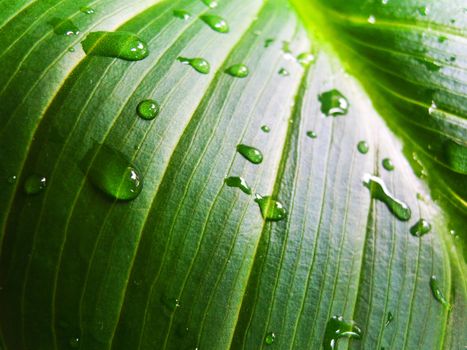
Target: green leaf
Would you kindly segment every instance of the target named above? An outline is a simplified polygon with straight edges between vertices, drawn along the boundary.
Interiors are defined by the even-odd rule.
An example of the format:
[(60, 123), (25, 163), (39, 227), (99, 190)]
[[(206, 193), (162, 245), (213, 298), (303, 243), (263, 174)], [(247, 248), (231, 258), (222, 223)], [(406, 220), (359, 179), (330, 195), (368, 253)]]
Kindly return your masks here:
[[(284, 0), (220, 0), (216, 8), (213, 1), (178, 0), (161, 2), (152, 0), (0, 1), (0, 297), (0, 348), (15, 349), (331, 349), (336, 339), (339, 348), (386, 349), (461, 349), (467, 342), (465, 333), (466, 285), (465, 252), (467, 111), (466, 10), (461, 0), (428, 1), (421, 6), (419, 1), (294, 0), (295, 10)], [(141, 101), (149, 101), (157, 108), (156, 117), (139, 117)], [(223, 31), (202, 20), (207, 14), (223, 21)], [(420, 235), (418, 223), (423, 217), (432, 228)], [(237, 77), (228, 69), (242, 66), (247, 73)], [(368, 152), (362, 154), (357, 146), (361, 140), (368, 142)], [(141, 44), (135, 56), (122, 52)], [(80, 43), (88, 38), (85, 51)]]

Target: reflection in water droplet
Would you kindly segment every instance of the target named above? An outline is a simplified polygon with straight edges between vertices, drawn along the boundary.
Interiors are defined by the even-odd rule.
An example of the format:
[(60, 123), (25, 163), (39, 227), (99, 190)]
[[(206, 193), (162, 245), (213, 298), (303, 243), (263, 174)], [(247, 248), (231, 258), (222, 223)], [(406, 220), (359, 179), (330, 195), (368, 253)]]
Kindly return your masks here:
[(272, 196), (263, 196), (256, 194), (255, 202), (259, 205), (263, 218), (268, 221), (279, 221), (285, 219), (287, 215), (287, 211), (279, 201), (272, 199)]
[(389, 171), (391, 171), (395, 169), (394, 164), (393, 166), (392, 160), (388, 158), (384, 158), (382, 161), (383, 168)]
[(60, 35), (72, 36), (73, 35), (78, 35), (80, 32), (79, 28), (70, 20), (68, 19), (56, 18), (52, 18), (48, 23), (53, 26), (54, 33)]
[(411, 215), (411, 211), (409, 207), (403, 202), (395, 198), (389, 191), (386, 187), (385, 184), (381, 178), (365, 173), (363, 181), (364, 184), (370, 191), (372, 198), (377, 199), (385, 203), (388, 208), (398, 219), (402, 221), (406, 221), (410, 219)]
[(425, 219), (421, 218), (410, 228), (410, 232), (413, 236), (420, 237), (428, 233), (431, 229), (431, 224), (427, 221)]
[(141, 102), (140, 102), (137, 107), (137, 114), (142, 118), (147, 120), (151, 120), (155, 118), (158, 114), (160, 110), (160, 107), (156, 101), (152, 100), (145, 100)]
[(328, 350), (337, 349), (337, 342), (339, 338), (345, 337), (349, 338), (360, 339), (362, 333), (360, 328), (356, 325), (354, 321), (345, 321), (342, 316), (334, 316), (327, 322), (326, 326), (325, 333), (323, 341), (323, 346), (324, 350)]
[(123, 200), (134, 200), (140, 193), (143, 186), (143, 181), (139, 172), (126, 158), (123, 154), (107, 146), (96, 144), (86, 155), (80, 164), (84, 173), (87, 173), (89, 178), (93, 185), (114, 199)]
[(339, 91), (335, 89), (333, 89), (323, 93), (318, 96), (318, 99), (321, 103), (321, 112), (328, 116), (341, 116), (347, 114), (349, 105), (347, 98)]
[(216, 8), (218, 6), (218, 2), (215, 0), (202, 0), (203, 3), (207, 6), (211, 8)]
[(388, 312), (387, 319), (385, 325), (386, 328), (393, 320), (394, 319), (392, 313), (390, 312)]
[(317, 136), (316, 132), (312, 131), (307, 131), (306, 134), (307, 136), (314, 139), (315, 138), (317, 138)]
[(137, 36), (135, 34), (127, 32), (106, 32), (103, 31), (90, 33), (82, 43), (83, 50), (89, 55), (118, 58), (130, 61), (137, 61), (146, 58), (149, 54), (149, 50), (147, 44)]
[(369, 22), (367, 23), (373, 24), (377, 21), (376, 20), (375, 16), (371, 15), (370, 15), (367, 20)]
[(74, 337), (69, 340), (69, 344), (71, 348), (79, 348), (80, 338), (78, 337)]
[(237, 151), (245, 158), (251, 162), (255, 164), (260, 164), (263, 160), (263, 156), (260, 150), (257, 149), (253, 147), (242, 144), (238, 144), (240, 145), (237, 145)]
[(220, 33), (228, 33), (229, 31), (229, 27), (225, 19), (217, 15), (210, 14), (208, 15), (204, 15), (199, 18), (204, 22), (212, 29)]
[(265, 125), (262, 125), (261, 128), (262, 131), (266, 133), (269, 133), (270, 131), (270, 130), (269, 126)]
[(7, 180), (9, 184), (14, 184), (16, 182), (17, 178), (17, 176), (15, 175), (11, 175), (13, 176), (9, 176)]
[(291, 74), (284, 68), (280, 68), (280, 70), (278, 72), (279, 75), (282, 76), (288, 76)]
[(232, 187), (238, 188), (245, 193), (249, 195), (252, 193), (250, 186), (247, 183), (242, 177), (230, 176), (232, 177), (227, 177), (224, 181), (227, 186)]
[(47, 183), (47, 181), (46, 177), (40, 176), (35, 174), (28, 176), (24, 183), (23, 187), (26, 194), (30, 195), (34, 195), (39, 193), (43, 191), (46, 187)]
[(270, 46), (275, 40), (274, 38), (269, 38), (267, 39), (266, 39), (264, 43), (264, 47), (266, 47), (266, 48)]
[(265, 344), (270, 345), (274, 343), (275, 339), (275, 334), (272, 332), (268, 333), (265, 337), (265, 341), (264, 339)]
[(442, 304), (446, 309), (450, 310), (451, 306), (447, 299), (445, 297), (440, 288), (438, 279), (434, 274), (430, 279), (430, 285), (434, 298)]
[(95, 13), (96, 12), (95, 9), (92, 8), (88, 6), (84, 6), (80, 8), (80, 11), (85, 14), (90, 15)]
[(191, 18), (191, 13), (188, 12), (188, 11), (181, 9), (177, 9), (173, 11), (174, 18), (175, 17), (180, 18), (180, 19), (187, 20)]
[(299, 54), (296, 59), (297, 59), (297, 62), (304, 67), (306, 67), (310, 65), (314, 60), (315, 59), (314, 55), (310, 53), (305, 52), (300, 54)]
[(205, 59), (201, 58), (194, 58), (178, 57), (177, 60), (184, 64), (189, 65), (194, 68), (197, 72), (204, 74), (208, 74), (210, 71), (210, 65)]
[(357, 148), (360, 153), (364, 154), (368, 153), (369, 149), (369, 146), (367, 142), (362, 140), (357, 144)]
[(240, 78), (244, 78), (248, 76), (249, 74), (249, 70), (247, 66), (243, 64), (239, 63), (240, 64), (235, 64), (229, 67), (226, 71), (229, 75)]

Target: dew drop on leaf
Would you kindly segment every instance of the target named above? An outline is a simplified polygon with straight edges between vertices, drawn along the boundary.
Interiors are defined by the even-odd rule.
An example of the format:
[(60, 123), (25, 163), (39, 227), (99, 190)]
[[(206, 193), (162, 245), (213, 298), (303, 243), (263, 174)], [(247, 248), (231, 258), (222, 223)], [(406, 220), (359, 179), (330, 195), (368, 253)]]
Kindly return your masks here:
[(264, 43), (264, 47), (266, 47), (266, 48), (272, 45), (275, 40), (274, 38), (269, 38), (267, 39), (266, 39)]
[(323, 93), (318, 96), (318, 100), (320, 101), (321, 105), (321, 112), (328, 116), (332, 116), (334, 117), (339, 116), (346, 115), (348, 111), (349, 105), (347, 98), (339, 91), (335, 89), (333, 89)]
[(47, 181), (46, 177), (40, 176), (36, 174), (33, 174), (26, 178), (26, 179), (23, 186), (24, 192), (29, 195), (33, 195), (37, 194), (41, 192), (46, 188), (47, 182)]
[(313, 138), (311, 139), (317, 138), (317, 133), (313, 131), (307, 131), (306, 134), (309, 138)]
[(232, 76), (240, 78), (244, 78), (248, 76), (249, 74), (249, 70), (247, 66), (243, 64), (239, 63), (240, 64), (235, 64), (226, 69), (226, 73), (227, 73)]
[(270, 131), (270, 127), (266, 125), (262, 125), (261, 128), (262, 131), (266, 133), (269, 133)]
[(175, 17), (185, 20), (185, 21), (191, 18), (191, 13), (185, 10), (181, 9), (177, 9), (173, 11), (174, 18)]
[(389, 171), (391, 171), (395, 169), (394, 164), (393, 166), (392, 160), (388, 158), (384, 158), (382, 161), (383, 168)]
[(10, 184), (14, 184), (16, 182), (17, 178), (17, 176), (15, 175), (11, 175), (13, 176), (9, 176), (7, 180), (8, 183)]
[(285, 76), (289, 76), (291, 74), (284, 68), (280, 68), (278, 72), (279, 75), (285, 77)]
[(249, 195), (252, 193), (250, 186), (247, 183), (244, 178), (235, 176), (230, 176), (232, 177), (227, 177), (224, 181), (227, 186), (232, 187), (238, 188), (243, 192)]
[(205, 59), (201, 58), (191, 58), (181, 57), (181, 56), (177, 58), (180, 62), (184, 64), (189, 65), (194, 68), (197, 72), (204, 74), (208, 74), (210, 71), (210, 65)]
[(80, 11), (85, 14), (90, 15), (95, 13), (96, 11), (92, 7), (86, 6), (84, 6), (80, 8)]
[(263, 196), (256, 194), (255, 202), (259, 205), (263, 218), (268, 221), (279, 221), (285, 219), (287, 215), (287, 211), (279, 201), (275, 200), (270, 196)]
[(80, 32), (79, 28), (70, 20), (68, 19), (56, 18), (52, 18), (48, 23), (53, 26), (54, 33), (60, 35), (64, 35), (69, 36), (78, 35)]
[(241, 155), (249, 161), (254, 164), (260, 164), (263, 160), (263, 156), (260, 150), (251, 146), (248, 146), (243, 144), (239, 144), (236, 149)]
[(427, 221), (425, 219), (421, 218), (410, 228), (410, 232), (413, 236), (420, 237), (430, 232), (431, 228), (431, 224)]
[(78, 337), (74, 337), (69, 340), (69, 346), (74, 349), (75, 349), (79, 348), (80, 342), (80, 338)]
[(375, 16), (371, 15), (370, 15), (367, 20), (368, 22), (368, 23), (372, 24), (376, 23), (376, 20)]
[(98, 56), (118, 58), (130, 61), (136, 61), (144, 59), (149, 55), (149, 50), (147, 44), (135, 34), (127, 32), (109, 32), (101, 31), (99, 32), (93, 32), (89, 34), (81, 44), (86, 54), (93, 56)]
[(388, 312), (387, 319), (385, 324), (385, 328), (386, 327), (392, 322), (394, 318), (392, 313), (390, 312)]
[(298, 63), (304, 67), (306, 67), (310, 65), (314, 60), (315, 59), (314, 55), (310, 53), (305, 52), (300, 54), (296, 57)]
[(211, 8), (216, 8), (218, 6), (218, 2), (215, 0), (202, 0), (203, 3), (207, 6)]
[(159, 105), (156, 101), (148, 99), (143, 101), (138, 104), (137, 109), (137, 114), (142, 118), (146, 120), (151, 120), (155, 118), (158, 114), (160, 110), (160, 106)]
[(228, 33), (229, 31), (229, 27), (227, 21), (221, 17), (217, 15), (211, 14), (207, 15), (204, 15), (199, 18), (208, 25), (211, 29), (220, 33)]
[(363, 181), (363, 183), (370, 191), (372, 198), (379, 200), (386, 204), (388, 208), (399, 220), (404, 221), (408, 221), (411, 216), (411, 211), (407, 204), (395, 198), (389, 191), (386, 187), (384, 181), (380, 178), (369, 174), (365, 174)]
[(369, 150), (369, 146), (367, 142), (362, 140), (363, 141), (358, 142), (357, 146), (357, 150), (362, 154), (367, 154)]
[(445, 297), (441, 290), (438, 279), (434, 274), (430, 279), (430, 287), (433, 295), (435, 299), (439, 302), (447, 309), (451, 309), (451, 305), (450, 304)]
[(325, 333), (323, 341), (323, 349), (328, 350), (337, 349), (337, 343), (338, 339), (344, 337), (351, 338), (360, 339), (362, 333), (360, 328), (356, 325), (354, 321), (348, 321), (344, 320), (342, 316), (334, 316), (327, 322), (326, 326)]
[(275, 333), (271, 332), (269, 333), (265, 336), (265, 340), (264, 341), (266, 345), (272, 345), (274, 343), (275, 339)]

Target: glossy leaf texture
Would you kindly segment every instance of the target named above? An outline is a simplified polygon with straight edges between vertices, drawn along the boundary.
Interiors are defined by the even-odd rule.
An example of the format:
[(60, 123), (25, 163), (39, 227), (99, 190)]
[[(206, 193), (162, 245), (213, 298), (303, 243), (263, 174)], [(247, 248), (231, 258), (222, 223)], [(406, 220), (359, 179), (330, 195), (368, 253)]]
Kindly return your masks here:
[[(431, 55), (431, 47), (419, 38), (421, 21), (394, 4), (382, 28), (359, 22), (371, 9), (377, 24), (381, 15), (370, 1), (329, 2), (295, 1), (303, 22), (285, 0), (238, 0), (213, 2), (188, 0), (158, 2), (153, 0), (31, 1), (0, 1), (0, 181), (0, 348), (10, 349), (310, 349), (329, 348), (327, 326), (334, 315), (356, 322), (362, 339), (340, 337), (337, 348), (386, 349), (459, 349), (465, 345), (465, 265), (461, 241), (448, 232), (465, 219), (463, 156), (465, 148), (465, 24), (459, 16), (453, 25), (443, 12), (433, 20), (437, 31), (447, 32), (453, 47), (432, 47), (435, 52), (456, 54), (455, 62), (421, 75), (425, 63), (396, 56), (399, 43)], [(136, 61), (84, 53), (80, 43), (92, 32), (118, 31), (148, 48)], [(378, 176), (395, 200), (411, 208), (411, 216), (400, 221), (368, 182), (369, 176)], [(426, 92), (416, 84), (432, 88), (438, 114), (427, 113)], [(432, 228), (418, 238), (411, 229), (423, 217)], [(200, 18), (209, 15), (223, 23), (221, 32)], [(455, 157), (442, 157), (445, 143), (455, 143)], [(151, 118), (141, 118), (141, 102), (151, 102)], [(411, 155), (414, 151), (424, 164), (422, 179)], [(230, 67), (246, 66), (241, 78), (229, 73)], [(227, 185), (225, 178), (237, 178), (243, 189)], [(463, 11), (461, 3), (441, 1), (447, 7)], [(253, 147), (253, 154), (238, 153), (238, 145)], [(366, 140), (369, 150), (362, 154), (356, 145)], [(381, 161), (391, 159), (394, 169), (389, 171)], [(334, 112), (323, 104), (338, 103)]]

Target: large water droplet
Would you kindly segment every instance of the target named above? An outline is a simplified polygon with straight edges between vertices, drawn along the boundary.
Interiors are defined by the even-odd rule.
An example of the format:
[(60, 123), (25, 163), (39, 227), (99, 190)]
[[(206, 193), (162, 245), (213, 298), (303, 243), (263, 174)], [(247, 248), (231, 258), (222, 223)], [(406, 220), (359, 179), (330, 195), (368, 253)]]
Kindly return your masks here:
[(159, 105), (156, 101), (152, 100), (145, 100), (141, 102), (140, 102), (137, 107), (137, 112), (140, 117), (147, 120), (151, 120), (155, 118), (158, 114), (160, 110), (160, 106)]
[(402, 221), (406, 221), (410, 219), (411, 215), (411, 211), (409, 207), (403, 202), (395, 198), (389, 191), (386, 187), (384, 181), (380, 178), (369, 174), (365, 174), (363, 181), (364, 185), (369, 189), (372, 197), (381, 201), (386, 204), (388, 208), (398, 219)]
[(344, 337), (351, 338), (360, 339), (362, 333), (360, 328), (356, 325), (354, 321), (345, 321), (342, 316), (334, 316), (327, 322), (326, 326), (325, 333), (323, 341), (323, 346), (324, 350), (328, 350), (337, 349), (337, 343), (338, 339)]
[(447, 310), (451, 309), (451, 305), (450, 304), (443, 294), (439, 285), (439, 281), (435, 275), (432, 275), (430, 279), (430, 284), (431, 290), (435, 299), (441, 303)]
[(410, 232), (413, 236), (420, 237), (428, 233), (431, 229), (431, 225), (429, 222), (422, 218), (421, 218), (410, 228)]
[(226, 185), (230, 187), (234, 187), (238, 188), (245, 193), (249, 195), (252, 193), (250, 186), (247, 183), (242, 177), (231, 176), (231, 177), (226, 178), (224, 181)]
[(211, 8), (216, 8), (218, 6), (218, 2), (215, 0), (202, 0), (203, 3), (207, 6)]
[(279, 221), (285, 219), (287, 215), (287, 211), (279, 201), (272, 199), (272, 196), (263, 196), (256, 194), (255, 202), (259, 205), (263, 218), (268, 221)]
[(369, 149), (369, 146), (367, 142), (362, 140), (363, 141), (358, 142), (357, 147), (358, 151), (363, 154), (364, 154), (368, 153)]
[(291, 74), (284, 68), (280, 68), (278, 72), (279, 75), (285, 77), (285, 76), (289, 76)]
[(239, 63), (240, 64), (235, 64), (229, 67), (226, 71), (229, 75), (240, 78), (244, 78), (248, 76), (249, 74), (249, 70), (247, 66), (243, 64)]
[(23, 187), (26, 194), (30, 195), (34, 195), (39, 193), (43, 191), (46, 187), (47, 183), (47, 181), (46, 177), (40, 176), (35, 174), (28, 176), (24, 183)]
[(83, 171), (88, 173), (89, 178), (94, 185), (112, 198), (120, 200), (134, 200), (140, 193), (143, 186), (143, 180), (138, 170), (127, 160), (123, 154), (107, 146), (101, 145), (96, 145), (86, 155), (81, 164)]
[(177, 9), (173, 11), (173, 13), (174, 17), (181, 18), (179, 19), (187, 20), (191, 18), (191, 13), (185, 10), (181, 9)]
[(296, 59), (297, 59), (297, 62), (304, 67), (306, 67), (310, 65), (314, 60), (315, 58), (313, 54), (306, 52), (299, 54)]
[(266, 125), (262, 125), (261, 128), (262, 131), (266, 133), (269, 133), (270, 131), (270, 127)]
[(210, 65), (205, 59), (201, 58), (193, 58), (179, 57), (177, 58), (181, 63), (192, 66), (194, 69), (200, 73), (204, 74), (208, 74), (210, 71)]
[(89, 55), (118, 58), (130, 61), (137, 61), (146, 58), (149, 54), (149, 50), (147, 44), (135, 34), (127, 32), (106, 32), (103, 31), (90, 33), (82, 43), (83, 50)]
[(245, 158), (251, 162), (255, 164), (260, 164), (263, 160), (263, 156), (261, 152), (261, 151), (256, 148), (242, 144), (238, 144), (240, 145), (237, 145), (237, 151)]
[(79, 28), (70, 20), (68, 19), (56, 18), (52, 18), (49, 22), (49, 24), (53, 26), (54, 33), (60, 35), (72, 36), (73, 35), (78, 35), (80, 32)]
[(222, 33), (228, 33), (229, 31), (229, 27), (227, 21), (221, 17), (217, 15), (211, 14), (207, 15), (204, 15), (200, 17), (201, 20), (206, 23), (209, 27), (215, 31)]
[(392, 322), (394, 318), (391, 312), (388, 312), (387, 319), (385, 324), (385, 328), (386, 327)]
[(382, 160), (382, 164), (385, 170), (391, 171), (395, 169), (394, 165), (393, 164), (391, 159), (390, 158), (386, 158)]
[(313, 131), (307, 131), (306, 134), (307, 136), (314, 139), (315, 138), (317, 138), (317, 133)]
[(86, 6), (84, 6), (80, 8), (80, 11), (85, 14), (90, 15), (95, 13), (96, 11), (92, 7)]
[(272, 345), (274, 343), (275, 339), (275, 333), (271, 332), (269, 333), (265, 336), (265, 340), (264, 341), (266, 345)]
[(318, 99), (321, 103), (321, 112), (328, 116), (334, 116), (332, 117), (341, 116), (347, 114), (349, 106), (348, 100), (342, 93), (335, 89), (324, 92), (325, 93), (319, 94)]

